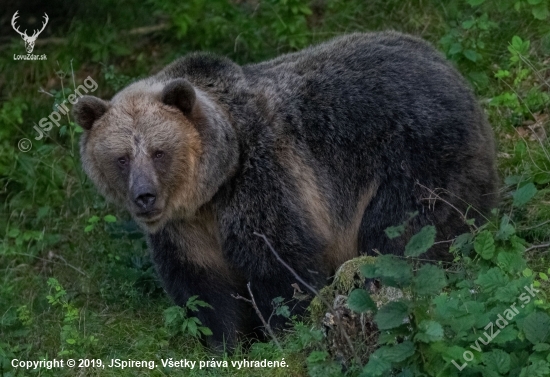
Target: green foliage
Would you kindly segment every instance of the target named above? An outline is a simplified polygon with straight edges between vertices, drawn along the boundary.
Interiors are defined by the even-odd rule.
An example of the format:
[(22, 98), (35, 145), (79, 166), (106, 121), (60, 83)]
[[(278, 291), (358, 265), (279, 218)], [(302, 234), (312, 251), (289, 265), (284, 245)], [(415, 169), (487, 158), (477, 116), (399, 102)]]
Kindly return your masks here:
[(101, 218), (95, 215), (89, 218), (87, 222), (89, 224), (84, 228), (84, 232), (86, 233), (90, 232), (95, 229), (96, 225), (102, 220), (106, 224), (114, 223), (118, 219), (113, 215), (107, 214), (109, 215), (105, 215), (101, 220)]
[(47, 295), (46, 298), (52, 307), (60, 307), (62, 311), (63, 317), (60, 337), (62, 346), (57, 356), (79, 356), (83, 355), (94, 345), (99, 341), (94, 335), (86, 335), (81, 332), (79, 328), (80, 310), (71, 303), (67, 297), (67, 292), (55, 278), (49, 278), (47, 284), (50, 289), (51, 294)]
[(425, 252), (433, 245), (435, 240), (436, 230), (434, 226), (429, 225), (422, 228), (420, 232), (414, 235), (410, 240), (406, 246), (405, 251), (405, 256), (412, 257), (417, 257)]
[(415, 284), (416, 292), (420, 295), (434, 295), (440, 292), (447, 284), (445, 275), (444, 271), (436, 266), (428, 264), (429, 265), (424, 265), (418, 269), (415, 280)]
[[(80, 167), (77, 142), (82, 131), (68, 115), (40, 141), (32, 125), (52, 112), (88, 74), (99, 84), (96, 95), (107, 99), (127, 84), (155, 72), (174, 59), (196, 49), (225, 55), (241, 64), (260, 61), (346, 32), (394, 29), (421, 36), (435, 44), (473, 84), (498, 138), (500, 176), (505, 178), (500, 209), (484, 228), (458, 236), (449, 248), (456, 258), (452, 265), (420, 264), (419, 258), (433, 245), (433, 230), (426, 228), (408, 242), (406, 257), (380, 256), (375, 264), (360, 268), (363, 275), (407, 292), (405, 296), (376, 310), (369, 293), (360, 286), (350, 292), (348, 306), (363, 316), (372, 315), (383, 329), (378, 347), (365, 365), (344, 359), (328, 348), (322, 331), (305, 318), (284, 335), (282, 351), (270, 343), (260, 343), (238, 350), (234, 359), (288, 357), (290, 368), (280, 371), (261, 371), (267, 375), (355, 376), (359, 375), (522, 376), (545, 376), (550, 374), (548, 327), (550, 262), (544, 247), (527, 250), (531, 244), (545, 245), (550, 239), (550, 159), (548, 139), (548, 57), (550, 53), (549, 0), (358, 1), (264, 0), (260, 1), (150, 0), (145, 2), (100, 0), (72, 7), (73, 18), (50, 20), (48, 43), (36, 45), (36, 53), (47, 53), (48, 61), (32, 62), (13, 61), (13, 54), (21, 52), (21, 39), (14, 33), (0, 60), (0, 188), (3, 206), (0, 221), (0, 298), (0, 375), (14, 375), (10, 360), (81, 356), (143, 360), (168, 357), (206, 360), (210, 354), (194, 339), (205, 334), (193, 314), (200, 304), (166, 309), (164, 327), (158, 325), (164, 309), (170, 305), (156, 277), (142, 233), (128, 215), (106, 203), (93, 188)], [(488, 345), (478, 341), (488, 323), (494, 322), (514, 304), (519, 313), (509, 322)], [(407, 221), (385, 230), (389, 238), (402, 237), (414, 217), (413, 213)], [(273, 300), (273, 314), (289, 318), (289, 303)], [(19, 152), (17, 142), (25, 136), (34, 144), (28, 153)], [(101, 375), (135, 375), (136, 370), (101, 371)], [(462, 366), (466, 350), (475, 356), (461, 372), (451, 362)], [(44, 375), (73, 375), (73, 370), (58, 371), (39, 371)], [(531, 285), (539, 291), (535, 298), (524, 290)], [(236, 375), (235, 371), (216, 370), (216, 375)]]
[(376, 310), (376, 305), (366, 290), (362, 289), (355, 289), (349, 294), (348, 301), (348, 305), (350, 309), (354, 311), (359, 313), (363, 313), (369, 310)]
[(272, 300), (272, 305), (274, 309), (274, 314), (285, 318), (289, 318), (290, 316), (290, 309), (288, 305), (285, 305), (283, 297), (277, 297)]
[(361, 271), (365, 277), (370, 278), (376, 277), (381, 279), (381, 282), (385, 285), (396, 287), (402, 287), (410, 284), (412, 276), (412, 270), (410, 265), (406, 261), (402, 260), (395, 256), (391, 255), (384, 255), (379, 257), (378, 256), (376, 263), (371, 265), (366, 265), (361, 268)]
[[(424, 264), (417, 268), (418, 260), (411, 256), (399, 260), (403, 265), (398, 270), (405, 271), (417, 270), (413, 275), (402, 281), (402, 287), (408, 294), (383, 305), (374, 316), (374, 321), (384, 336), (380, 336), (378, 349), (371, 355), (362, 372), (364, 376), (379, 376), (393, 374), (441, 376), (446, 375), (453, 376), (466, 367), (469, 373), (497, 373), (502, 376), (523, 375), (530, 373), (542, 373), (549, 367), (548, 360), (540, 357), (550, 346), (550, 318), (540, 297), (541, 292), (531, 269), (521, 272), (525, 265), (523, 241), (517, 236), (508, 216), (503, 216), (497, 227), (492, 222), (480, 228), (470, 237), (459, 237), (461, 245), (454, 249), (454, 253), (461, 253), (466, 242), (471, 242), (476, 253), (473, 257), (463, 256), (460, 270), (447, 271), (433, 264)], [(382, 282), (388, 279), (387, 260), (398, 257), (380, 256), (373, 265), (364, 266), (361, 271), (367, 278), (377, 278)], [(433, 244), (433, 235), (425, 227), (412, 237), (410, 243), (423, 252)], [(349, 295), (348, 306), (359, 313), (369, 309), (361, 299), (368, 297), (363, 290), (355, 290)], [(542, 278), (549, 276), (538, 274)]]
[(375, 322), (380, 330), (386, 330), (398, 327), (405, 323), (408, 316), (408, 302), (396, 301), (398, 302), (390, 302), (378, 310), (378, 311), (374, 318)]
[(494, 240), (493, 236), (490, 231), (485, 230), (477, 235), (475, 239), (474, 246), (475, 251), (484, 259), (490, 259), (494, 256), (495, 248)]
[(191, 312), (195, 312), (199, 311), (199, 308), (207, 308), (212, 309), (211, 305), (203, 301), (198, 300), (198, 296), (191, 296), (187, 301), (185, 307), (175, 306), (167, 308), (164, 312), (165, 326), (172, 337), (179, 334), (185, 335), (188, 334), (194, 337), (204, 336), (208, 336), (212, 335), (212, 331), (207, 327), (203, 326), (200, 320), (196, 317), (190, 316)]

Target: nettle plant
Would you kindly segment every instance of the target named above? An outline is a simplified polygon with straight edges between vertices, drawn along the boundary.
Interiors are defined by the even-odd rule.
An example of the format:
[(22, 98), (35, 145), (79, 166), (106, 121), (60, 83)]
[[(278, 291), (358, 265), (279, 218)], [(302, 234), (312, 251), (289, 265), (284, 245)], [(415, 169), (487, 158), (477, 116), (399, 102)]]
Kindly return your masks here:
[[(456, 238), (449, 250), (455, 255), (455, 263), (448, 269), (441, 265), (419, 262), (422, 256), (435, 242), (435, 228), (427, 226), (409, 240), (403, 257), (385, 255), (377, 257), (374, 264), (364, 265), (360, 270), (365, 278), (378, 279), (382, 285), (399, 288), (404, 292), (403, 297), (377, 308), (366, 289), (356, 289), (351, 292), (348, 299), (349, 308), (360, 313), (371, 312), (380, 333), (378, 347), (362, 370), (361, 376), (495, 376), (546, 376), (550, 374), (550, 317), (547, 313), (550, 306), (537, 278), (545, 284), (549, 276), (544, 272), (535, 273), (526, 267), (524, 256), (526, 242), (518, 236), (509, 216), (503, 215), (498, 222), (490, 222)], [(406, 223), (389, 229), (385, 232), (391, 237), (399, 237), (406, 227)], [(523, 205), (526, 198), (522, 198), (519, 204)]]
[(171, 336), (175, 336), (179, 334), (186, 335), (190, 335), (196, 338), (200, 337), (201, 335), (206, 336), (212, 335), (212, 331), (207, 327), (203, 326), (202, 322), (197, 317), (190, 315), (194, 312), (198, 312), (200, 307), (207, 308), (212, 308), (212, 306), (205, 302), (198, 299), (197, 295), (189, 297), (184, 307), (176, 306), (169, 307), (164, 311), (165, 327)]
[(66, 291), (56, 278), (49, 278), (47, 284), (50, 289), (50, 294), (45, 297), (52, 308), (57, 307), (61, 308), (63, 317), (60, 336), (61, 346), (58, 356), (72, 356), (85, 355), (90, 348), (97, 344), (98, 339), (93, 335), (85, 335), (80, 327), (81, 317), (81, 310), (68, 300)]
[(501, 94), (492, 98), (490, 104), (492, 106), (508, 108), (514, 125), (520, 124), (523, 120), (527, 119), (536, 120), (536, 113), (545, 108), (550, 101), (550, 97), (546, 91), (543, 91), (543, 86), (547, 85), (546, 80), (541, 75), (538, 68), (533, 65), (530, 54), (530, 40), (524, 40), (518, 36), (514, 36), (509, 44), (508, 49), (510, 56), (506, 66), (497, 70), (495, 77), (500, 80), (503, 85), (503, 90)]

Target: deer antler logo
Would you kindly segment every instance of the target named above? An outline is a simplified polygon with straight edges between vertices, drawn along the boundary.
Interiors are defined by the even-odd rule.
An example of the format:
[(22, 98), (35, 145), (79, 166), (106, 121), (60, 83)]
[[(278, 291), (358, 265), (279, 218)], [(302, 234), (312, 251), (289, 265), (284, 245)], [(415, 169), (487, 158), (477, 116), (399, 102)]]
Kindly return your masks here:
[(26, 28), (24, 33), (19, 31), (19, 27), (16, 27), (16, 20), (19, 16), (17, 10), (12, 18), (11, 22), (12, 28), (19, 34), (20, 34), (24, 41), (26, 50), (29, 54), (33, 51), (36, 40), (40, 34), (45, 28), (47, 24), (49, 19), (47, 14), (45, 12), (44, 16), (44, 20), (41, 30), (34, 30), (33, 35), (29, 37), (26, 33)]

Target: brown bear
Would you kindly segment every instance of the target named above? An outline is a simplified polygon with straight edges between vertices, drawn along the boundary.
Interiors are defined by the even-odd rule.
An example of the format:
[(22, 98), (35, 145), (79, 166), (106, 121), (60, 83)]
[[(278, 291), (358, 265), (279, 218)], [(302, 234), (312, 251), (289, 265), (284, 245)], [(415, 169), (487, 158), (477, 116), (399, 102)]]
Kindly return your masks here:
[[(253, 233), (264, 234), (281, 257), (302, 278), (317, 288), (324, 285), (339, 265), (350, 258), (375, 252), (401, 254), (409, 237), (425, 225), (432, 224), (437, 228), (437, 241), (449, 240), (468, 229), (463, 217), (474, 218), (479, 224), (495, 204), (496, 183), (495, 150), (492, 130), (463, 77), (424, 40), (394, 32), (350, 34), (264, 63), (239, 66), (226, 58), (196, 52), (179, 59), (154, 76), (132, 83), (108, 102), (91, 96), (82, 97), (73, 110), (77, 122), (82, 126), (81, 155), (84, 169), (103, 195), (126, 208), (146, 232), (155, 265), (167, 292), (181, 306), (194, 294), (213, 306), (200, 311), (198, 318), (214, 332), (210, 343), (234, 345), (238, 334), (248, 334), (261, 324), (244, 301), (234, 299), (233, 295), (248, 296), (245, 284), (250, 283), (257, 306), (266, 319), (273, 312), (272, 299), (280, 297), (291, 300), (297, 278), (275, 258), (265, 241)], [(412, 211), (419, 214), (410, 221), (410, 233), (390, 241), (383, 229), (402, 223)], [(444, 243), (430, 251), (428, 258), (448, 259)], [(295, 314), (302, 311), (307, 301), (293, 306)], [(282, 325), (285, 319), (274, 316), (272, 326)]]

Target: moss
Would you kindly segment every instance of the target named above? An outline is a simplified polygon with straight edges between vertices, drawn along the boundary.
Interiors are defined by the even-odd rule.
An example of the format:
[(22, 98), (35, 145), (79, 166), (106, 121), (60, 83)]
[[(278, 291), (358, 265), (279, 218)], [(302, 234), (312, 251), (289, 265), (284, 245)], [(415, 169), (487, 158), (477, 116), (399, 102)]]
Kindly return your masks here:
[[(337, 295), (342, 294), (347, 296), (351, 289), (359, 285), (363, 285), (363, 278), (361, 276), (359, 271), (360, 267), (366, 264), (373, 264), (377, 257), (367, 256), (361, 256), (348, 261), (341, 265), (335, 274), (334, 278), (332, 283), (320, 290), (319, 294), (327, 303), (332, 303)], [(317, 323), (324, 317), (326, 310), (326, 306), (319, 297), (315, 297), (310, 304), (309, 309), (312, 318), (315, 323)]]

